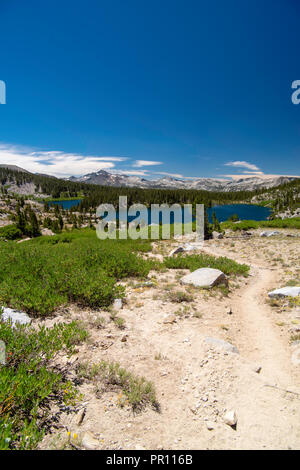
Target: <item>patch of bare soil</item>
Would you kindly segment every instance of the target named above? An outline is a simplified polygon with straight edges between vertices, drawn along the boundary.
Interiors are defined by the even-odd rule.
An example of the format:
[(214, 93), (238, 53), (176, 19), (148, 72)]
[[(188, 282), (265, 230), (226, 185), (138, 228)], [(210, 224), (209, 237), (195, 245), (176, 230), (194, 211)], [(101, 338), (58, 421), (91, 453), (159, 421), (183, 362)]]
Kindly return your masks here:
[[(62, 363), (69, 361), (70, 372), (81, 362), (117, 361), (125, 368), (153, 382), (161, 408), (160, 412), (148, 407), (136, 413), (120, 399), (120, 391), (109, 388), (103, 390), (96, 381), (85, 381), (78, 387), (84, 396), (76, 414), (64, 412), (59, 416), (59, 429), (55, 429), (42, 440), (40, 448), (57, 449), (73, 446), (80, 448), (119, 449), (300, 449), (300, 366), (291, 362), (290, 329), (300, 321), (300, 313), (297, 307), (290, 307), (286, 303), (274, 308), (267, 299), (267, 292), (276, 287), (282, 287), (289, 279), (299, 279), (299, 240), (287, 237), (283, 230), (281, 235), (271, 239), (261, 238), (255, 233), (250, 239), (228, 238), (207, 242), (201, 250), (215, 255), (226, 256), (251, 266), (250, 277), (231, 279), (229, 294), (217, 288), (209, 292), (180, 286), (179, 280), (187, 271), (169, 270), (164, 273), (152, 273), (152, 285), (141, 285), (136, 281), (126, 282), (126, 303), (116, 315), (125, 319), (125, 328), (121, 330), (111, 318), (111, 313), (82, 310), (74, 306), (58, 312), (56, 317), (45, 321), (48, 326), (55, 322), (76, 319), (84, 321), (90, 332), (90, 340), (78, 349), (78, 353), (70, 359), (61, 358)], [(230, 342), (239, 350), (239, 355), (205, 341), (207, 336)], [(155, 244), (153, 252), (160, 257), (180, 241)], [(233, 427), (225, 423), (224, 416), (231, 410), (236, 412), (237, 425)], [(177, 291), (186, 293), (184, 300), (178, 303)]]

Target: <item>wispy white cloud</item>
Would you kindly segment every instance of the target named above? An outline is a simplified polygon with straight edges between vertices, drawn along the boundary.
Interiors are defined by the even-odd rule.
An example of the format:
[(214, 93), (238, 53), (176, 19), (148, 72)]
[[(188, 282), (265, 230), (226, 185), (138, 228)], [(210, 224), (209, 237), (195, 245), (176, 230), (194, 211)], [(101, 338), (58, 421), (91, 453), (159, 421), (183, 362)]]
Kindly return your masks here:
[(7, 164), (16, 165), (34, 173), (46, 173), (50, 175), (61, 177), (67, 177), (72, 175), (77, 176), (97, 171), (101, 169), (111, 169), (115, 167), (115, 163), (127, 160), (127, 157), (111, 156), (93, 156), (74, 153), (68, 153), (61, 151), (40, 151), (18, 146), (0, 143), (0, 164)]
[(260, 172), (254, 172), (250, 173), (244, 172), (246, 173), (238, 174), (234, 174), (222, 175), (222, 176), (230, 178), (234, 180), (254, 177), (259, 178), (264, 180), (271, 179), (278, 177), (289, 177), (300, 178), (300, 176), (294, 175), (274, 174), (268, 174)]
[(134, 167), (138, 167), (151, 166), (160, 165), (164, 163), (162, 162), (157, 161), (141, 160), (136, 160), (134, 164), (133, 165)]
[(239, 168), (247, 168), (248, 170), (255, 171), (260, 171), (260, 169), (254, 164), (249, 163), (245, 161), (234, 161), (223, 164), (226, 166), (229, 166)]

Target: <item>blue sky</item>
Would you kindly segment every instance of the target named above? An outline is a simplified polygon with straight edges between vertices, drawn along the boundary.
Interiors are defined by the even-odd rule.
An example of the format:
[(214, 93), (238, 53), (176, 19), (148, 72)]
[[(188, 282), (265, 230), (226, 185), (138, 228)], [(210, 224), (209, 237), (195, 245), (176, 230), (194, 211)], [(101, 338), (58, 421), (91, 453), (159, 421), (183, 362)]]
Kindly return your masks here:
[(0, 105), (0, 163), (16, 164), (29, 170), (62, 176), (79, 175), (102, 169), (154, 178), (168, 174), (187, 177), (221, 177), (225, 175), (272, 174), (300, 175), (300, 105), (291, 104), (292, 82), (300, 78), (299, 44), (300, 40), (300, 4), (298, 0), (171, 0), (59, 0), (0, 0), (0, 42), (1, 46), (0, 79), (6, 83), (6, 105)]

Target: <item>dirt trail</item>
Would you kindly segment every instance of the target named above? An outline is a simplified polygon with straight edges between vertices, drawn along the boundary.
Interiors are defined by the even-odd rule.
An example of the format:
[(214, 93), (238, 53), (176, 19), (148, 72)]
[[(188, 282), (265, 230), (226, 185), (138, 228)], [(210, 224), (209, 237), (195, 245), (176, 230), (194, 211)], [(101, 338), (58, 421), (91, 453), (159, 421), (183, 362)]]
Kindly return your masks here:
[[(262, 375), (270, 378), (274, 384), (276, 383), (282, 387), (287, 388), (294, 385), (295, 377), (292, 370), (290, 356), (290, 352), (278, 333), (278, 329), (274, 324), (271, 309), (265, 301), (267, 292), (271, 290), (276, 283), (279, 277), (279, 273), (276, 269), (267, 267), (262, 265), (250, 264), (250, 277), (247, 285), (236, 294), (231, 303), (233, 310), (238, 316), (238, 333), (234, 339), (242, 355), (254, 361), (262, 367)], [(231, 258), (240, 263), (245, 261), (231, 254)], [(213, 254), (213, 251), (208, 247), (203, 249), (208, 253)], [(214, 255), (216, 251), (214, 248)]]
[(276, 272), (267, 268), (260, 268), (256, 267), (252, 269), (252, 278), (242, 294), (240, 299), (234, 303), (234, 308), (238, 310), (241, 329), (241, 333), (237, 341), (243, 356), (248, 357), (259, 363), (262, 367), (262, 374), (267, 376), (269, 375), (272, 382), (285, 387), (289, 387), (293, 385), (293, 381), (291, 367), (290, 354), (280, 337), (277, 329), (270, 317), (270, 307), (265, 303), (266, 294), (274, 284), (274, 280), (277, 276)]
[[(266, 293), (279, 281), (280, 271), (269, 267), (265, 259), (260, 259), (258, 264), (251, 264), (251, 273), (246, 283), (232, 291), (229, 299), (197, 295), (195, 301), (198, 310), (204, 316), (196, 317), (190, 314), (179, 318), (173, 323), (165, 323), (164, 319), (178, 307), (165, 299), (166, 293), (162, 287), (145, 289), (140, 293), (133, 291), (128, 293), (128, 304), (123, 307), (121, 314), (126, 322), (127, 341), (122, 342), (123, 332), (112, 327), (102, 330), (93, 331), (93, 339), (99, 343), (110, 341), (113, 345), (104, 351), (96, 347), (85, 347), (80, 359), (97, 361), (104, 359), (117, 361), (137, 374), (146, 377), (154, 383), (161, 406), (161, 414), (149, 409), (133, 416), (131, 409), (121, 408), (116, 403), (114, 394), (105, 394), (95, 399), (94, 387), (87, 385), (83, 390), (87, 403), (86, 416), (79, 429), (70, 417), (66, 417), (65, 423), (68, 430), (79, 433), (92, 432), (99, 440), (99, 449), (270, 449), (300, 449), (300, 396), (284, 390), (289, 390), (300, 394), (300, 368), (291, 365), (291, 353), (286, 337), (281, 337), (270, 306), (266, 302)], [(246, 261), (226, 247), (206, 244), (201, 250), (209, 254), (227, 256), (241, 263)], [(206, 336), (228, 340), (239, 349), (240, 354), (229, 353), (211, 346), (205, 340)], [(238, 417), (237, 428), (233, 429), (223, 422), (226, 410), (235, 410)], [(169, 281), (179, 288), (178, 278), (171, 272), (161, 274), (161, 283)], [(260, 374), (255, 372), (257, 365), (262, 367)], [(229, 303), (234, 314), (228, 316)], [(49, 446), (49, 441), (44, 441), (44, 448)], [(228, 334), (220, 325), (228, 327)]]

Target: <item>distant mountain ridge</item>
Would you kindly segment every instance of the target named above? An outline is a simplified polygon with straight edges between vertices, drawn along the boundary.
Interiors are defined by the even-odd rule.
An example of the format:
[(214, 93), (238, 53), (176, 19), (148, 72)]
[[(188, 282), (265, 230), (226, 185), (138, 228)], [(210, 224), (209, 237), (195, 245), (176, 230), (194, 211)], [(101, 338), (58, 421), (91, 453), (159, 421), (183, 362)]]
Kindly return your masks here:
[(6, 169), (19, 172), (29, 173), (31, 173), (26, 170), (22, 168), (15, 165), (4, 164), (0, 164), (0, 168), (6, 168)]
[(137, 188), (142, 189), (173, 189), (198, 190), (216, 192), (252, 191), (273, 188), (288, 183), (300, 178), (296, 176), (261, 176), (257, 175), (253, 176), (248, 176), (233, 179), (225, 178), (204, 178), (196, 177), (193, 179), (188, 179), (169, 177), (165, 177), (154, 179), (148, 179), (137, 176), (113, 173), (103, 170), (87, 174), (79, 177), (59, 178), (44, 174), (33, 173), (15, 165), (5, 164), (0, 164), (0, 168), (21, 175), (23, 172), (27, 182), (31, 181), (31, 174), (33, 179), (40, 176), (50, 181), (67, 181), (77, 183), (83, 183), (95, 185), (117, 187)]
[(81, 177), (72, 177), (68, 178), (69, 181), (80, 182), (105, 186), (124, 187), (150, 188), (165, 189), (189, 189), (211, 191), (223, 191), (227, 192), (236, 191), (251, 191), (259, 189), (275, 187), (289, 182), (298, 178), (290, 176), (275, 176), (270, 178), (255, 176), (246, 176), (242, 178), (229, 180), (230, 179), (207, 178), (183, 179), (170, 177), (166, 177), (150, 180), (136, 176), (131, 176), (123, 174), (113, 174), (103, 170), (96, 172), (87, 174)]

